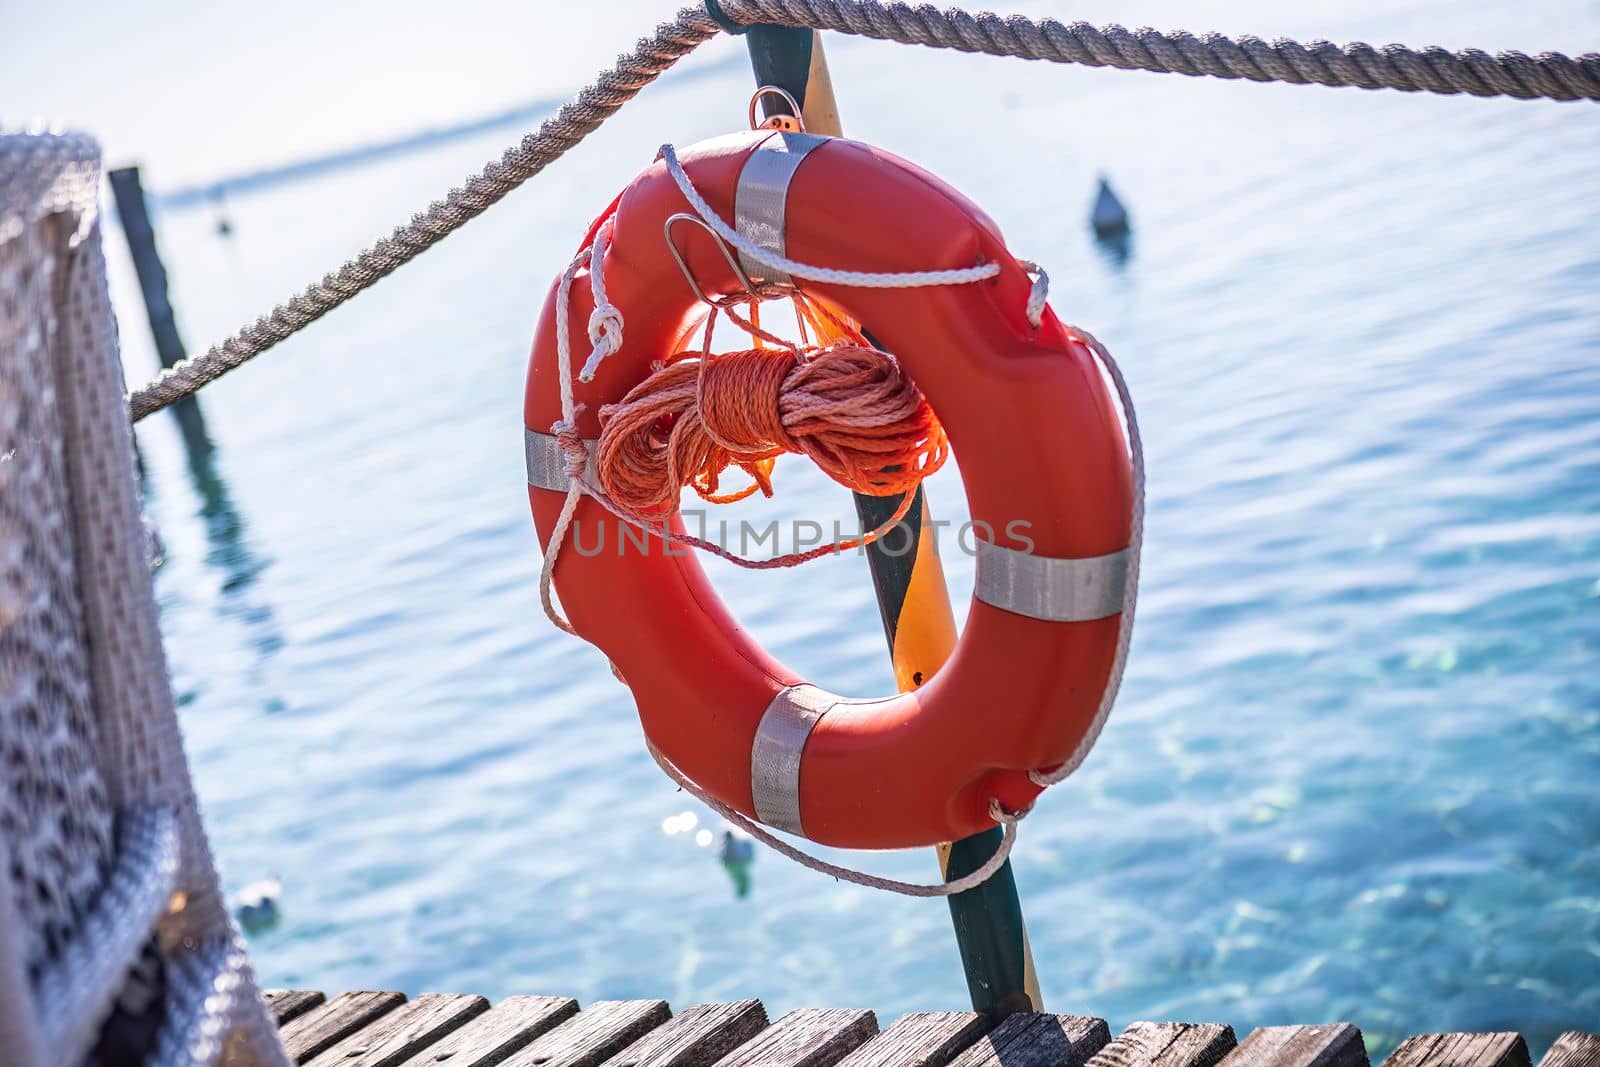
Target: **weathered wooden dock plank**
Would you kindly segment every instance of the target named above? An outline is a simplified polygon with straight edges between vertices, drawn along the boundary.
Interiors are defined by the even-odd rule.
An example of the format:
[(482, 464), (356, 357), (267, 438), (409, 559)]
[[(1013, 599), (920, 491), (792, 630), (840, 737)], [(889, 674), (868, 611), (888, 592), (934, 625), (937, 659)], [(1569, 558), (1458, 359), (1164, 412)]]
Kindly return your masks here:
[(1089, 1067), (1212, 1067), (1237, 1045), (1234, 1031), (1228, 1025), (1163, 1022), (1135, 1022), (1087, 1061)]
[(406, 1001), (405, 995), (395, 992), (358, 991), (341, 994), (288, 1022), (278, 1031), (291, 1060), (302, 1064)]
[(305, 1013), (323, 1003), (327, 999), (322, 992), (284, 989), (269, 989), (263, 991), (263, 995), (276, 1023), (281, 1027), (284, 1023)]
[(1368, 1059), (1360, 1030), (1348, 1022), (1313, 1026), (1279, 1026), (1258, 1028), (1221, 1061), (1221, 1067), (1368, 1067)]
[[(600, 1001), (584, 1010), (570, 997), (512, 996), (493, 1006), (477, 995), (423, 994), (409, 1002), (402, 993), (362, 991), (327, 998), (318, 991), (271, 989), (262, 991), (290, 1058), (304, 1067), (661, 1067), (1082, 1067), (1370, 1067), (1360, 1030), (1348, 1023), (1258, 1028), (1235, 1047), (1235, 1031), (1223, 1024), (1135, 1022), (1112, 1041), (1103, 1019), (1022, 1012), (993, 1025), (984, 1016), (967, 1012), (923, 1012), (906, 1015), (881, 1034), (871, 1010), (801, 1008), (768, 1025), (766, 1009), (757, 999), (695, 1005), (674, 1018), (664, 1000)], [(1380, 1067), (1531, 1067), (1528, 1045), (1517, 1032), (1424, 1034), (1405, 1039)], [(1600, 1035), (1570, 1030), (1559, 1037), (1537, 1067), (1600, 1067)]]
[(1041, 1013), (1020, 1013), (1006, 1017), (991, 1031), (952, 1062), (952, 1067), (1082, 1067), (1108, 1043), (1109, 1032), (1106, 1022), (1099, 1018)]
[(859, 1047), (839, 1063), (838, 1067), (943, 1067), (985, 1033), (992, 1025), (985, 1015), (969, 1012), (919, 1012), (905, 1015), (888, 1028)]
[(402, 1067), (496, 1067), (539, 1037), (578, 1013), (578, 1001), (569, 997), (535, 996), (513, 996), (504, 999), (489, 1010), (431, 1045), (413, 1054)]
[(1600, 1067), (1600, 1035), (1575, 1031), (1569, 1031), (1561, 1035), (1542, 1058), (1539, 1067)]
[(354, 1033), (334, 1044), (308, 1061), (309, 1067), (395, 1067), (488, 1010), (489, 1002), (481, 996), (425, 993), (377, 1017)]
[(877, 1020), (873, 1012), (864, 1010), (808, 1008), (792, 1011), (717, 1062), (717, 1067), (831, 1067), (878, 1032)]
[(713, 1063), (753, 1037), (768, 1025), (767, 1013), (760, 1000), (753, 998), (730, 1003), (709, 1003), (692, 1006), (642, 1037), (606, 1063), (607, 1067), (704, 1067)]
[(507, 1067), (596, 1067), (669, 1019), (672, 1012), (663, 1000), (627, 1000), (623, 1001), (597, 1001), (548, 1031), (504, 1061)]
[(1530, 1056), (1526, 1043), (1520, 1034), (1512, 1032), (1490, 1033), (1447, 1033), (1418, 1035), (1404, 1040), (1385, 1061), (1383, 1067), (1530, 1067)]

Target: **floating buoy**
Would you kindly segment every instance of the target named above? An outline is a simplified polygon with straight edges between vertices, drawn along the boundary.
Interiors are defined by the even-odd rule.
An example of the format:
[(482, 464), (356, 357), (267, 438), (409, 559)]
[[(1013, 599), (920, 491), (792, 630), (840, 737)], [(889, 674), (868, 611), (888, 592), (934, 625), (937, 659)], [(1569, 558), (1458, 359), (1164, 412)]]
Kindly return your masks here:
[(253, 934), (262, 932), (276, 925), (281, 916), (278, 902), (282, 892), (282, 885), (277, 878), (268, 878), (250, 884), (241, 889), (237, 894), (234, 913), (244, 931)]
[(735, 829), (730, 828), (723, 831), (718, 853), (720, 862), (728, 866), (747, 866), (754, 861), (754, 842), (749, 836)]
[(738, 898), (742, 899), (748, 896), (752, 885), (750, 869), (755, 857), (754, 841), (746, 834), (734, 828), (728, 828), (723, 831), (718, 850), (718, 859), (730, 878)]
[[(1097, 735), (1120, 672), (1124, 608), (1132, 588), (1133, 465), (1114, 397), (1102, 372), (1108, 358), (1090, 336), (1059, 321), (1045, 302), (1042, 272), (1014, 258), (992, 220), (968, 199), (927, 172), (871, 145), (799, 132), (756, 130), (671, 150), (631, 183), (593, 224), (573, 262), (552, 287), (538, 325), (526, 387), (524, 418), (530, 506), (566, 618), (546, 606), (557, 623), (597, 645), (632, 691), (650, 747), (666, 768), (741, 816), (833, 846), (898, 849), (960, 839), (1024, 812), (1044, 786), (1075, 765)], [(976, 540), (977, 582), (967, 624), (949, 664), (918, 690), (868, 701), (835, 695), (805, 681), (755, 642), (730, 615), (694, 558), (672, 491), (649, 511), (625, 505), (606, 488), (656, 462), (689, 485), (706, 456), (674, 452), (677, 421), (699, 415), (705, 377), (716, 365), (701, 300), (723, 307), (780, 294), (860, 323), (872, 355), (894, 363), (925, 397), (962, 467)], [(605, 435), (617, 412), (659, 385), (651, 375), (690, 363), (699, 368), (672, 387), (699, 401), (643, 428), (641, 451), (612, 448)], [(759, 406), (782, 403), (790, 361), (750, 369), (749, 418), (784, 420)], [(837, 349), (811, 346), (796, 357), (803, 365)], [(862, 367), (859, 380), (877, 382), (886, 370)], [(722, 445), (718, 430), (694, 449)]]
[(216, 211), (216, 217), (215, 230), (218, 235), (225, 238), (231, 236), (233, 232), (233, 226), (227, 211), (225, 195), (220, 187), (213, 191), (212, 197)]
[(1125, 207), (1114, 191), (1106, 178), (1101, 176), (1090, 217), (1091, 224), (1097, 236), (1103, 239), (1116, 237), (1127, 234), (1131, 227), (1129, 216)]

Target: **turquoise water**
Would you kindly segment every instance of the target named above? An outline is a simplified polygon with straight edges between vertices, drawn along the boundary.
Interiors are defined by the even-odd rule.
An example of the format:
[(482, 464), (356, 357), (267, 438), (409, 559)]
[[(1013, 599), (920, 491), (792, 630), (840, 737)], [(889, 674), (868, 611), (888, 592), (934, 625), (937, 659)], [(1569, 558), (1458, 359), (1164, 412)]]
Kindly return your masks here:
[[(1150, 513), (1140, 617), (1123, 698), (1093, 756), (1026, 824), (1015, 864), (1047, 1005), (1110, 1019), (1189, 1018), (1251, 1025), (1351, 1019), (1377, 1052), (1410, 1031), (1521, 1028), (1538, 1050), (1566, 1027), (1600, 1028), (1600, 168), (1600, 111), (1581, 105), (1486, 102), (1244, 85), (1044, 67), (830, 40), (848, 130), (938, 171), (989, 208), (1019, 251), (1048, 265), (1056, 307), (1118, 352), (1136, 396), (1149, 447)], [(167, 419), (141, 427), (151, 506), (168, 551), (157, 585), (195, 773), (227, 885), (281, 878), (283, 921), (251, 941), (260, 974), (273, 985), (667, 997), (674, 1005), (754, 994), (778, 1012), (806, 1004), (873, 1006), (881, 1016), (966, 1003), (945, 907), (840, 885), (764, 853), (741, 900), (701, 835), (718, 820), (671, 787), (647, 758), (629, 700), (595, 652), (552, 630), (540, 613), (519, 446), (522, 372), (539, 300), (590, 218), (666, 139), (683, 145), (741, 122), (747, 78), (734, 43), (708, 45), (703, 77), (665, 81), (545, 176), (413, 266), (206, 393), (218, 453), (210, 472), (191, 472)], [(231, 241), (205, 207), (164, 212), (158, 220), (186, 336), (201, 348), (393, 225), (512, 139), (501, 132), (230, 199)], [(893, 688), (864, 563), (851, 556), (780, 574), (712, 573), (739, 616), (783, 659), (835, 691), (868, 696)], [(1424, 2), (1346, 5), (1334, 16), (1235, 4), (1212, 24), (1224, 30), (1578, 51), (1600, 31), (1600, 9), (1555, 3), (1476, 12)], [(777, 501), (736, 515), (848, 519), (848, 497), (803, 464), (788, 463)], [(1126, 259), (1094, 246), (1083, 221), (1101, 170), (1131, 204), (1137, 232)], [(126, 274), (117, 282), (134, 378), (153, 362)], [(929, 853), (867, 857), (873, 870), (908, 879), (934, 875)], [(940, 516), (961, 517), (960, 477), (950, 470), (929, 487)], [(1172, 26), (1195, 21), (1184, 5), (1148, 4), (1126, 17)], [(973, 579), (970, 558), (947, 556), (959, 602)]]

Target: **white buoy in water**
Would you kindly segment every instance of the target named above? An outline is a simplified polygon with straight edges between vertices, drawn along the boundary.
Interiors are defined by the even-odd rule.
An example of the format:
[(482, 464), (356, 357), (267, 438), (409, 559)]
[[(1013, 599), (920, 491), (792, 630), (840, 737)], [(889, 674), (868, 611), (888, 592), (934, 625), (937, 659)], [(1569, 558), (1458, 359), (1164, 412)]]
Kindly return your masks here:
[(1130, 220), (1126, 208), (1112, 189), (1107, 179), (1103, 175), (1099, 182), (1098, 190), (1091, 213), (1091, 224), (1097, 236), (1104, 238), (1126, 234), (1130, 228)]
[(282, 891), (281, 883), (275, 878), (268, 878), (247, 885), (238, 892), (234, 912), (245, 932), (254, 933), (267, 929), (276, 924), (280, 917), (278, 901)]

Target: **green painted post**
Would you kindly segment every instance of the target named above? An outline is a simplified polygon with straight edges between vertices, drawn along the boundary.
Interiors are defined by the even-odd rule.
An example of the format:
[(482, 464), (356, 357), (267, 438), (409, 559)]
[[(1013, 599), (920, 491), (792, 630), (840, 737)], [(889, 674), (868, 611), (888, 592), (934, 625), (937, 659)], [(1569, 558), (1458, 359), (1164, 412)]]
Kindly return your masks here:
[[(941, 666), (955, 644), (955, 627), (934, 538), (921, 537), (928, 511), (923, 491), (919, 486), (916, 499), (896, 532), (865, 549), (899, 686), (904, 690), (918, 687)], [(974, 1009), (996, 1018), (1019, 1011), (1038, 1011), (1043, 1008), (1010, 861), (982, 886), (947, 898)], [(772, 85), (788, 91), (800, 105), (807, 131), (836, 136), (842, 132), (820, 37), (815, 31), (778, 26), (747, 26), (745, 34), (757, 85)], [(999, 827), (939, 848), (940, 869), (947, 882), (977, 869), (993, 854), (1003, 836)], [(874, 529), (889, 519), (900, 498), (854, 495), (863, 528)], [(762, 101), (768, 116), (788, 109), (782, 98), (768, 97)], [(907, 615), (904, 609), (915, 587), (917, 610)]]
[[(940, 667), (955, 644), (954, 623), (934, 538), (922, 536), (930, 515), (922, 487), (896, 530), (865, 548), (897, 677), (903, 689), (919, 687)], [(988, 882), (947, 899), (973, 1008), (996, 1018), (1020, 1011), (1039, 1011), (1043, 1008), (1011, 862), (1007, 860)], [(946, 882), (973, 872), (991, 857), (1004, 836), (998, 827), (938, 848), (941, 871)], [(854, 495), (863, 529), (875, 529), (891, 518), (901, 498)], [(916, 586), (920, 617), (909, 616), (903, 610)]]
[[(187, 358), (177, 327), (168, 291), (168, 276), (159, 254), (138, 166), (109, 170), (108, 176), (115, 200), (118, 216), (135, 268), (157, 352), (163, 368), (169, 368)], [(174, 404), (171, 409), (180, 427), (192, 463), (203, 462), (211, 453), (212, 447), (197, 398), (189, 397)]]

